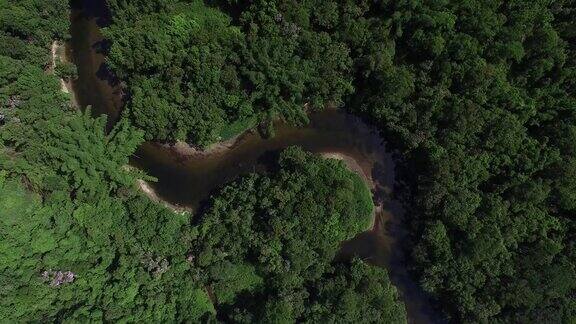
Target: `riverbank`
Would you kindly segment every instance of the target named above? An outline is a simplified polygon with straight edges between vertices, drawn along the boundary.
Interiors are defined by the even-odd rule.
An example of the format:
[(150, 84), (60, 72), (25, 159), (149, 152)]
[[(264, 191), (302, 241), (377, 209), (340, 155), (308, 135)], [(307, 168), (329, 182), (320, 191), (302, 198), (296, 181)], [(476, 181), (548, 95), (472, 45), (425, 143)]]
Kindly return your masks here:
[(373, 181), (369, 171), (363, 169), (359, 162), (353, 157), (349, 155), (339, 152), (324, 152), (319, 155), (325, 158), (329, 158), (343, 161), (347, 168), (353, 172), (359, 175), (368, 187), (368, 188), (373, 189), (375, 186), (374, 181)]
[[(240, 143), (238, 137), (229, 141), (218, 143), (206, 150), (197, 150), (185, 143), (172, 145), (162, 144), (162, 146), (179, 154), (199, 158), (209, 158), (217, 155), (224, 154), (233, 149)], [(369, 170), (364, 170), (358, 161), (353, 157), (344, 153), (338, 152), (324, 152), (319, 154), (325, 158), (329, 158), (343, 161), (347, 168), (359, 176), (367, 187), (371, 190), (375, 189), (375, 184), (370, 174)], [(191, 212), (194, 208), (180, 206), (160, 197), (151, 184), (138, 178), (137, 183), (138, 188), (148, 197), (152, 200), (163, 205), (177, 213)], [(382, 210), (383, 206), (375, 202), (375, 206), (372, 217), (372, 222), (367, 230), (373, 229), (376, 222), (375, 218), (377, 213)]]
[[(370, 173), (370, 170), (366, 170), (363, 168), (358, 160), (351, 156), (340, 152), (324, 152), (319, 155), (325, 158), (335, 159), (343, 162), (349, 170), (353, 172), (359, 176), (367, 187), (372, 191), (377, 187)], [(372, 231), (380, 229), (379, 223), (377, 219), (383, 210), (383, 203), (373, 199), (374, 207), (371, 218), (371, 223), (368, 228), (365, 229), (368, 231)]]
[[(51, 45), (51, 63), (49, 67), (49, 71), (55, 75), (57, 74), (56, 70), (57, 64), (63, 64), (70, 63), (67, 55), (67, 51), (66, 44), (61, 44), (58, 40), (54, 40)], [(62, 92), (70, 95), (71, 102), (74, 107), (78, 107), (74, 92), (72, 88), (72, 81), (67, 81), (60, 77), (58, 77), (60, 82)]]
[(223, 154), (228, 150), (234, 147), (242, 138), (246, 134), (250, 132), (250, 130), (246, 130), (246, 131), (229, 139), (225, 141), (215, 143), (204, 149), (199, 148), (191, 145), (183, 141), (178, 141), (174, 144), (161, 144), (162, 146), (170, 149), (179, 155), (188, 157), (199, 156), (205, 156)]
[(139, 189), (150, 199), (155, 202), (163, 205), (174, 212), (180, 214), (184, 214), (192, 212), (192, 208), (188, 207), (179, 206), (171, 203), (161, 198), (154, 189), (149, 183), (141, 179), (137, 179), (136, 183)]
[(98, 18), (93, 17), (77, 9), (73, 9), (70, 16), (71, 24), (70, 30), (71, 40), (67, 43), (69, 60), (76, 65), (78, 77), (70, 83), (79, 107), (91, 107), (91, 112), (93, 116), (107, 115), (107, 130), (110, 131), (119, 119), (124, 103), (123, 86), (106, 67), (104, 49), (105, 43), (98, 24)]

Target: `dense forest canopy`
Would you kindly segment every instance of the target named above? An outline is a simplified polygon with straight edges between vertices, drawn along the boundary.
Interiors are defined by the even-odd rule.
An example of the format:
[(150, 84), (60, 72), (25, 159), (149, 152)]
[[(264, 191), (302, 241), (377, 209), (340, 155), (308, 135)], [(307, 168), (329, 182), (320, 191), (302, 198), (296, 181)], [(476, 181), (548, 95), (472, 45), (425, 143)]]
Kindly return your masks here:
[[(269, 2), (212, 1), (207, 3), (210, 11), (217, 9), (228, 14), (227, 25), (242, 32), (237, 42), (228, 47), (240, 60), (232, 63), (240, 90), (250, 99), (260, 94), (260, 89), (277, 89), (265, 92), (273, 103), (247, 100), (260, 122), (276, 117), (295, 121), (293, 111), (304, 111), (309, 105), (319, 110), (328, 103), (346, 101), (348, 109), (369, 118), (402, 153), (405, 168), (412, 168), (403, 180), (411, 186), (405, 197), (416, 247), (413, 253), (413, 267), (424, 288), (435, 296), (453, 321), (562, 322), (575, 318), (576, 261), (573, 249), (576, 184), (575, 135), (575, 1), (313, 1), (280, 0)], [(110, 28), (111, 39), (137, 18), (125, 14), (143, 6), (111, 0), (113, 12), (119, 14)], [(162, 2), (162, 6), (147, 5), (144, 16), (175, 17), (181, 1)], [(179, 85), (194, 86), (195, 71), (190, 70)], [(187, 141), (202, 144), (196, 129), (187, 133)], [(135, 102), (129, 106), (136, 122), (142, 110)], [(129, 87), (137, 87), (139, 72), (129, 75)], [(122, 73), (127, 72), (114, 54), (110, 61)], [(171, 57), (161, 63), (181, 68), (178, 59)], [(114, 43), (112, 53), (127, 52), (122, 43)], [(230, 119), (222, 124), (240, 122), (232, 114), (224, 114)], [(172, 106), (179, 111), (202, 106)], [(292, 80), (301, 70), (306, 75)], [(295, 104), (279, 107), (278, 102)], [(315, 75), (329, 83), (319, 83)], [(158, 98), (153, 91), (147, 97)], [(179, 135), (169, 139), (185, 139)], [(259, 79), (267, 84), (258, 86)]]
[[(356, 79), (358, 92), (351, 107), (371, 117), (405, 152), (406, 165), (413, 168), (406, 180), (412, 183), (412, 196), (407, 207), (413, 216), (411, 224), (417, 245), (413, 253), (414, 265), (424, 288), (436, 295), (453, 321), (530, 322), (571, 322), (576, 316), (576, 261), (574, 253), (574, 203), (576, 184), (574, 169), (575, 83), (574, 1), (494, 1), (432, 2), (426, 5), (417, 2), (389, 1), (382, 8), (383, 17), (388, 17), (389, 35), (386, 40), (371, 39), (363, 62), (379, 62)], [(391, 55), (386, 59), (382, 48), (388, 48)]]
[(221, 3), (232, 13), (237, 14), (234, 18), (215, 7), (208, 6), (201, 1), (155, 1), (144, 2), (108, 1), (113, 14), (113, 24), (104, 29), (104, 35), (113, 42), (107, 61), (119, 78), (127, 82), (131, 97), (127, 110), (134, 123), (146, 130), (146, 138), (160, 140), (183, 140), (202, 145), (231, 137), (258, 123), (270, 123), (278, 117), (298, 125), (307, 122), (306, 110), (321, 109), (328, 104), (339, 105), (344, 95), (352, 93), (351, 74), (352, 62), (347, 45), (311, 23), (309, 15), (314, 3), (299, 4), (295, 2), (280, 3), (257, 1), (245, 5)]
[(358, 175), (347, 170), (341, 161), (321, 158), (292, 147), (282, 152), (278, 160), (279, 172), (271, 176), (253, 175), (240, 179), (224, 188), (210, 203), (209, 208), (199, 220), (197, 243), (193, 252), (195, 264), (204, 270), (205, 280), (210, 281), (218, 312), (226, 322), (262, 323), (323, 322), (343, 318), (347, 322), (387, 322), (401, 323), (406, 321), (404, 307), (398, 300), (396, 289), (390, 285), (386, 271), (369, 266), (358, 260), (332, 265), (341, 241), (350, 239), (367, 228), (371, 222), (373, 207), (370, 193)]
[[(67, 4), (36, 1), (1, 2), (0, 11), (4, 22), (24, 11), (35, 13), (35, 20), (2, 23), (2, 35), (13, 47), (1, 46), (0, 61), (0, 283), (0, 319), (21, 322), (49, 321), (62, 322), (168, 322), (234, 320), (323, 321), (341, 317), (352, 323), (359, 320), (407, 322), (404, 307), (385, 270), (372, 267), (357, 259), (332, 263), (340, 242), (364, 230), (371, 221), (373, 207), (369, 190), (359, 177), (337, 160), (326, 160), (293, 147), (280, 155), (278, 162), (279, 172), (269, 175), (252, 174), (226, 187), (213, 197), (208, 208), (196, 214), (174, 212), (145, 198), (135, 187), (136, 179), (149, 177), (127, 166), (129, 157), (143, 140), (144, 133), (124, 118), (106, 133), (106, 116), (93, 118), (89, 109), (81, 113), (72, 106), (69, 95), (61, 91), (56, 69), (50, 68), (52, 42), (66, 40), (68, 24)], [(271, 302), (262, 308), (255, 302), (266, 296)], [(340, 298), (347, 300), (346, 309), (339, 306)]]
[[(373, 206), (366, 186), (339, 161), (325, 160), (292, 147), (281, 153), (272, 172), (244, 176), (220, 189), (198, 213), (177, 214), (143, 196), (135, 187), (136, 179), (150, 179), (140, 171), (127, 167), (129, 157), (143, 140), (184, 141), (203, 146), (226, 139), (258, 124), (267, 127), (280, 118), (297, 125), (307, 123), (307, 111), (345, 104), (345, 108), (374, 123), (400, 154), (400, 177), (412, 240), (410, 266), (422, 287), (431, 294), (451, 322), (572, 323), (576, 318), (576, 80), (576, 3), (572, 0), (501, 1), (317, 0), (234, 1), (216, 0), (108, 0), (113, 22), (102, 31), (111, 42), (108, 63), (130, 93), (124, 115), (111, 132), (105, 130), (105, 119), (75, 110), (51, 68), (51, 42), (68, 39), (69, 1), (0, 0), (0, 285), (0, 318), (15, 321), (107, 321), (362, 322), (406, 322), (406, 312), (385, 270), (370, 266), (360, 259), (334, 262), (339, 243), (367, 228)], [(72, 79), (75, 75), (64, 65), (53, 70)]]
[(40, 321), (92, 321), (137, 320), (158, 321), (196, 318), (215, 312), (207, 294), (195, 280), (184, 280), (190, 271), (185, 255), (191, 238), (189, 215), (177, 215), (139, 195), (133, 188), (135, 178), (140, 175), (123, 167), (143, 138), (142, 132), (129, 125), (127, 121), (120, 122), (111, 133), (105, 134), (105, 117), (93, 119), (88, 112), (78, 112), (71, 106), (69, 95), (61, 93), (59, 79), (47, 69), (51, 61), (50, 47), (53, 40), (66, 40), (69, 25), (67, 1), (2, 1), (0, 5), (2, 34), (16, 47), (1, 46), (0, 63), (0, 217), (0, 318), (7, 321), (27, 322)]

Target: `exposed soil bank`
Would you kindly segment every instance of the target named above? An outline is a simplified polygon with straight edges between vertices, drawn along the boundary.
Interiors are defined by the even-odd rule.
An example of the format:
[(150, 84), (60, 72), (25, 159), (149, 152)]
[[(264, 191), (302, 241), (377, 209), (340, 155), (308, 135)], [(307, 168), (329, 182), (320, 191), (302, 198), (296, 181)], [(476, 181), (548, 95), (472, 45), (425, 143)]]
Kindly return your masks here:
[(344, 164), (353, 172), (359, 175), (367, 186), (372, 190), (375, 186), (375, 185), (369, 172), (369, 170), (364, 170), (360, 165), (354, 158), (343, 153), (335, 152), (325, 152), (320, 155), (326, 158), (334, 159), (343, 161)]
[[(58, 64), (62, 63), (66, 63), (70, 62), (69, 57), (67, 52), (67, 48), (66, 44), (62, 44), (58, 41), (54, 40), (51, 45), (51, 63), (49, 69), (50, 73), (56, 74), (56, 68)], [(72, 81), (67, 81), (62, 78), (59, 78), (60, 83), (61, 87), (61, 91), (65, 93), (70, 95), (71, 102), (74, 107), (78, 107), (74, 92), (72, 88)]]
[[(361, 165), (354, 158), (343, 153), (335, 152), (325, 152), (320, 155), (325, 158), (326, 158), (339, 160), (343, 162), (349, 170), (357, 174), (371, 191), (374, 191), (375, 187), (375, 184), (369, 172), (371, 170), (366, 170), (362, 169)], [(365, 229), (368, 231), (373, 230), (374, 226), (376, 225), (377, 221), (376, 219), (383, 209), (383, 207), (380, 203), (380, 205), (374, 205), (371, 217), (371, 222), (368, 228)]]
[(167, 148), (174, 151), (178, 154), (184, 156), (205, 156), (225, 153), (225, 151), (232, 148), (246, 133), (242, 133), (228, 140), (212, 144), (206, 149), (202, 149), (192, 146), (185, 142), (179, 141), (174, 144), (162, 144)]
[[(51, 47), (51, 64), (50, 69), (52, 73), (55, 73), (56, 67), (58, 63), (58, 62), (62, 62), (61, 46), (58, 41), (53, 41)], [(60, 77), (61, 91), (65, 93), (70, 93), (70, 92), (65, 81), (61, 78)]]
[(177, 213), (183, 214), (188, 212), (192, 212), (192, 208), (183, 207), (176, 205), (170, 203), (160, 198), (151, 185), (147, 182), (141, 179), (137, 179), (137, 184), (140, 190), (148, 197), (152, 200), (163, 205), (167, 208)]

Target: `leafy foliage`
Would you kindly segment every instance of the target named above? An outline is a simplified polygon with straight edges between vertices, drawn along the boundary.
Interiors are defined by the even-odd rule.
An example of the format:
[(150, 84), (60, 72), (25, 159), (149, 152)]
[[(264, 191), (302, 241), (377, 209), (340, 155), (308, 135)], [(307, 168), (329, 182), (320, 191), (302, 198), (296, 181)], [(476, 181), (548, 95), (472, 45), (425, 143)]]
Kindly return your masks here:
[[(575, 5), (573, 0), (538, 1), (342, 1), (304, 0), (250, 1), (108, 1), (115, 22), (103, 32), (112, 42), (108, 63), (127, 85), (131, 97), (125, 118), (107, 135), (103, 120), (73, 110), (54, 75), (44, 72), (50, 60), (48, 47), (54, 39), (66, 40), (68, 1), (2, 0), (0, 6), (0, 143), (0, 317), (15, 321), (205, 321), (217, 319), (240, 322), (363, 322), (404, 322), (404, 312), (385, 272), (357, 261), (332, 263), (339, 242), (356, 234), (367, 225), (371, 203), (364, 184), (335, 161), (324, 161), (293, 148), (283, 153), (273, 174), (247, 176), (223, 188), (191, 225), (187, 215), (177, 215), (140, 197), (133, 189), (134, 180), (142, 175), (123, 167), (142, 139), (183, 140), (203, 145), (234, 136), (245, 129), (280, 118), (297, 125), (307, 122), (307, 111), (347, 102), (349, 109), (373, 121), (400, 152), (404, 163), (401, 181), (409, 186), (405, 199), (414, 242), (411, 264), (424, 289), (434, 295), (452, 322), (573, 322), (576, 316), (575, 194), (576, 190)], [(55, 285), (53, 276), (67, 275)]]
[[(212, 198), (209, 207), (199, 220), (199, 233), (195, 247), (195, 262), (201, 269), (205, 269), (205, 281), (213, 289), (219, 318), (226, 321), (251, 322), (285, 322), (333, 320), (340, 296), (346, 300), (345, 308), (338, 310), (345, 316), (338, 319), (343, 322), (375, 322), (406, 322), (404, 309), (384, 270), (376, 270), (357, 260), (350, 264), (331, 265), (341, 241), (351, 238), (369, 226), (373, 208), (370, 193), (359, 177), (346, 169), (341, 161), (321, 158), (293, 147), (282, 152), (278, 162), (279, 172), (267, 176), (254, 174), (240, 179), (224, 188)], [(367, 290), (363, 285), (368, 283), (374, 284)]]
[[(282, 116), (297, 123), (305, 121), (299, 109), (292, 109), (291, 100), (324, 104), (332, 94), (349, 95), (349, 108), (371, 119), (401, 151), (406, 165), (413, 167), (402, 180), (412, 188), (406, 200), (416, 246), (413, 252), (413, 265), (425, 289), (437, 297), (444, 309), (455, 322), (497, 321), (512, 322), (569, 321), (575, 318), (576, 262), (573, 251), (574, 225), (574, 110), (574, 1), (509, 1), (419, 2), (398, 0), (377, 2), (365, 1), (286, 1), (244, 3), (216, 1), (215, 5), (231, 15), (231, 24), (240, 28), (244, 42), (241, 61), (235, 65), (243, 82), (254, 86), (247, 88), (254, 108), (262, 101), (269, 108), (267, 119)], [(315, 86), (323, 83), (314, 76), (320, 71), (343, 77), (321, 78), (333, 82), (319, 90)], [(336, 85), (352, 84), (353, 88), (338, 93)], [(344, 64), (336, 69), (330, 59)]]
[[(186, 140), (196, 144), (205, 145), (237, 134), (254, 125), (253, 120), (266, 123), (278, 117), (299, 125), (308, 121), (305, 108), (320, 109), (328, 102), (339, 104), (343, 96), (353, 91), (348, 73), (352, 63), (346, 46), (330, 37), (327, 33), (309, 26), (305, 16), (297, 16), (312, 8), (308, 4), (303, 11), (297, 3), (276, 4), (272, 2), (256, 1), (244, 8), (239, 18), (234, 20), (218, 9), (206, 6), (201, 0), (189, 1), (172, 1), (135, 4), (122, 1), (109, 1), (114, 17), (114, 23), (103, 31), (105, 36), (113, 42), (108, 62), (117, 75), (128, 83), (132, 99), (128, 105), (129, 115), (134, 124), (145, 130), (147, 139), (168, 140)], [(232, 5), (231, 11), (239, 10)]]
[(334, 267), (334, 271), (314, 284), (313, 289), (309, 289), (315, 292), (311, 298), (314, 302), (306, 316), (307, 322), (312, 323), (406, 323), (406, 312), (403, 305), (398, 302), (398, 296), (394, 287), (390, 284), (387, 272), (382, 269), (368, 265), (357, 259), (353, 259), (350, 263), (338, 264)]
[[(13, 20), (1, 26), (6, 37), (23, 46), (22, 50), (1, 50), (0, 62), (0, 222), (0, 319), (16, 322), (52, 321), (90, 322), (115, 321), (138, 321), (155, 322), (197, 320), (211, 317), (215, 311), (206, 292), (194, 277), (186, 257), (193, 234), (189, 224), (189, 214), (177, 215), (139, 195), (134, 189), (135, 178), (143, 176), (126, 168), (128, 158), (142, 141), (143, 134), (125, 120), (118, 123), (110, 133), (105, 133), (105, 117), (91, 119), (89, 111), (75, 112), (70, 105), (68, 95), (61, 93), (57, 77), (43, 70), (45, 62), (39, 58), (48, 56), (51, 37), (64, 37), (68, 25), (67, 2), (1, 1), (0, 18)], [(28, 9), (25, 20), (18, 20), (24, 8)], [(155, 260), (160, 260), (160, 270)]]
[[(416, 246), (413, 252), (414, 265), (424, 288), (435, 295), (454, 322), (572, 322), (576, 317), (576, 260), (573, 252), (574, 226), (574, 189), (573, 162), (575, 158), (573, 130), (576, 110), (574, 95), (574, 34), (568, 30), (574, 26), (574, 1), (502, 1), (426, 2), (388, 1), (364, 7), (364, 19), (342, 20), (345, 30), (354, 30), (353, 36), (343, 32), (343, 37), (359, 44), (357, 64), (360, 77), (355, 80), (357, 92), (352, 107), (369, 118), (380, 127), (404, 154), (405, 165), (412, 167), (403, 180), (411, 185), (411, 193), (406, 200)], [(358, 35), (367, 35), (366, 40), (357, 40)]]

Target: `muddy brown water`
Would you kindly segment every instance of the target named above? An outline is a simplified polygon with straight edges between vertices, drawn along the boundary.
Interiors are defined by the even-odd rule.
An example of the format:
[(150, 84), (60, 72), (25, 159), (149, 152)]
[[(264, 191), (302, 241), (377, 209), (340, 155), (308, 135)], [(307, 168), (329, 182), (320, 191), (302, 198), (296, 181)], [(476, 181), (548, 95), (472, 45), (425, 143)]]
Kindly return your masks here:
[[(373, 183), (372, 189), (375, 205), (380, 207), (376, 214), (373, 228), (343, 243), (338, 258), (344, 259), (356, 255), (375, 265), (387, 268), (393, 283), (398, 289), (406, 305), (409, 323), (440, 323), (445, 322), (432, 307), (429, 298), (409, 277), (406, 269), (403, 245), (406, 235), (402, 222), (404, 215), (401, 205), (393, 199), (394, 175), (394, 162), (377, 130), (356, 117), (341, 110), (331, 109), (310, 114), (310, 122), (307, 126), (299, 128), (276, 122), (274, 138), (264, 139), (256, 132), (248, 132), (240, 136), (236, 143), (227, 149), (208, 154), (184, 155), (165, 145), (149, 142), (142, 145), (131, 159), (131, 163), (159, 180), (151, 185), (161, 198), (175, 205), (196, 207), (208, 198), (218, 188), (244, 174), (265, 169), (269, 161), (282, 149), (295, 144), (314, 153), (340, 153), (353, 158), (357, 161), (366, 175)], [(109, 17), (104, 6), (94, 6), (94, 1), (84, 1), (92, 5), (88, 9), (78, 9), (84, 4), (80, 1), (75, 3), (76, 8), (71, 15), (71, 39), (68, 45), (69, 54), (78, 68), (79, 77), (72, 85), (80, 107), (92, 106), (93, 115), (107, 114), (109, 127), (118, 120), (123, 104), (122, 86), (106, 68), (103, 41), (99, 25), (105, 24)]]

